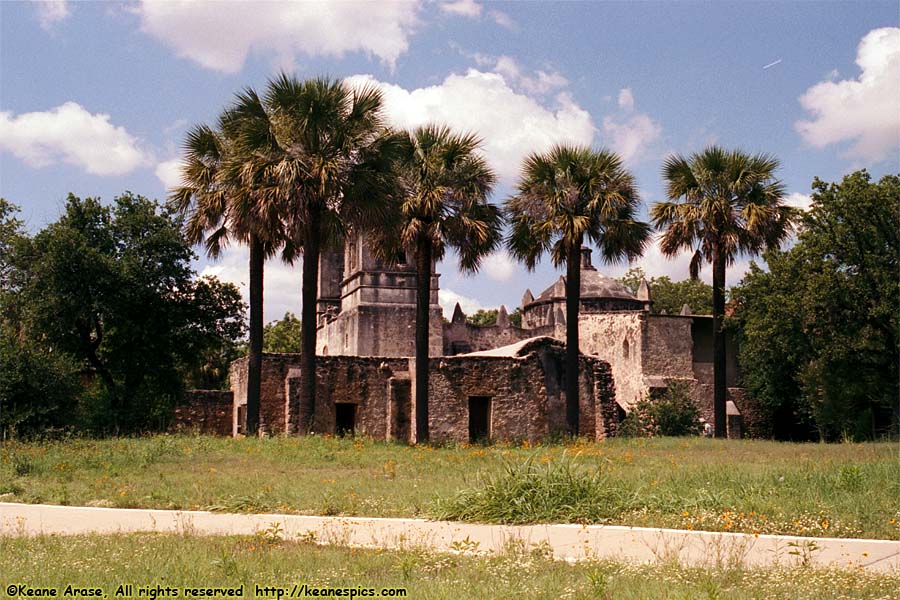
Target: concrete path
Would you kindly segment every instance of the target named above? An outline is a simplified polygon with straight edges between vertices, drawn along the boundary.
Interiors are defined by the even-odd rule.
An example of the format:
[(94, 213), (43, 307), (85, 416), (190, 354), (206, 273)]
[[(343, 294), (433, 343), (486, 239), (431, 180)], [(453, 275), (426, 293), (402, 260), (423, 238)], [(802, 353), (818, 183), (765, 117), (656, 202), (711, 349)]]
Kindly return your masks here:
[(701, 566), (725, 566), (741, 564), (753, 566), (809, 564), (815, 566), (834, 566), (900, 573), (900, 541), (758, 535), (612, 526), (586, 526), (562, 524), (525, 526), (485, 525), (415, 519), (332, 517), (268, 514), (229, 514), (192, 511), (102, 508), (0, 503), (0, 535), (77, 534), (149, 531), (212, 535), (249, 535), (279, 528), (286, 539), (305, 539), (320, 543), (391, 549), (425, 547), (438, 551), (501, 552), (512, 545), (523, 544), (527, 547), (550, 547), (557, 559), (573, 561), (596, 558), (609, 558), (637, 562), (679, 561), (683, 564)]

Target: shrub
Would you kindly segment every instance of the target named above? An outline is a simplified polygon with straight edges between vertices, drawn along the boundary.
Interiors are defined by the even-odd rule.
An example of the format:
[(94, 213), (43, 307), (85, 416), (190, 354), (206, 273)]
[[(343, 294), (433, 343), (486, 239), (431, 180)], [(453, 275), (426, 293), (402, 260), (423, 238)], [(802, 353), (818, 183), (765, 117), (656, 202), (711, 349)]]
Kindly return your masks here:
[(698, 410), (690, 395), (688, 383), (675, 381), (670, 383), (665, 393), (657, 398), (646, 397), (635, 404), (619, 429), (622, 435), (633, 437), (673, 436), (699, 435), (701, 429)]
[(39, 433), (46, 434), (65, 427), (69, 422), (79, 387), (77, 369), (73, 359), (59, 352), (48, 352), (27, 341), (22, 341), (5, 328), (0, 327), (0, 397), (0, 438)]

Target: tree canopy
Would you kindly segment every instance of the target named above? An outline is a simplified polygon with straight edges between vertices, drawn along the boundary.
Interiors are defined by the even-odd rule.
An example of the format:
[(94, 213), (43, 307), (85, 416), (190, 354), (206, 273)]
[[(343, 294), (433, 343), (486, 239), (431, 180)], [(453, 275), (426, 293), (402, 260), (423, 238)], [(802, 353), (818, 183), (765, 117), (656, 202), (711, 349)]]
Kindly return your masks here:
[(193, 255), (182, 233), (180, 220), (170, 211), (145, 198), (126, 193), (116, 198), (112, 206), (104, 206), (98, 199), (69, 196), (63, 216), (31, 238), (19, 242), (10, 262), (17, 284), (4, 290), (4, 304), (16, 313), (14, 322), (5, 317), (4, 326), (14, 334), (9, 339), (36, 352), (68, 357), (90, 389), (80, 399), (81, 416), (95, 428), (111, 430), (143, 429), (164, 423), (188, 373), (197, 367), (208, 353), (236, 340), (243, 333), (242, 304), (236, 287), (211, 278), (196, 279), (189, 265)]
[(772, 251), (765, 254), (768, 272), (754, 264), (733, 295), (738, 309), (734, 317), (741, 340), (740, 360), (745, 386), (768, 410), (776, 437), (808, 437), (813, 431), (826, 441), (846, 436), (857, 439), (870, 438), (898, 428), (898, 365), (900, 361), (898, 310), (900, 303), (900, 177), (890, 175), (873, 184), (867, 171), (857, 171), (836, 184), (814, 179), (811, 209), (804, 215), (797, 244), (787, 252)]
[(267, 324), (264, 329), (263, 336), (263, 350), (266, 352), (281, 353), (297, 353), (301, 352), (301, 321), (293, 313), (287, 312), (282, 319)]
[[(679, 314), (685, 304), (689, 305), (692, 314), (701, 315), (708, 315), (712, 313), (712, 287), (699, 279), (687, 279), (680, 281), (673, 281), (667, 276), (649, 278), (647, 281), (650, 288), (653, 312), (658, 314), (664, 311), (670, 315)], [(644, 271), (641, 267), (632, 267), (619, 279), (632, 293), (636, 293), (642, 279), (646, 278)]]

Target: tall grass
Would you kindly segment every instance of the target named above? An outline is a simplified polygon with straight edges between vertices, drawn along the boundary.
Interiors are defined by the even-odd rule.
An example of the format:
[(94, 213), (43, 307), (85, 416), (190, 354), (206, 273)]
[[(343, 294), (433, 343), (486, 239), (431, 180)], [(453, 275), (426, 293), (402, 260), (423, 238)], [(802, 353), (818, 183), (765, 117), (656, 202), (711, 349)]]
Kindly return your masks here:
[(631, 507), (630, 494), (617, 485), (616, 481), (599, 467), (590, 468), (577, 462), (571, 455), (564, 453), (557, 461), (541, 461), (533, 455), (522, 462), (506, 462), (500, 470), (482, 473), (476, 486), (459, 492), (447, 500), (437, 500), (434, 513), (441, 519), (495, 523), (520, 524), (547, 522), (576, 522), (605, 523)]
[(241, 439), (165, 435), (149, 437), (0, 443), (0, 501), (126, 507), (390, 517), (447, 517), (496, 522), (527, 522), (550, 520), (819, 536), (900, 539), (900, 447), (895, 443), (839, 444), (789, 444), (755, 440), (729, 441), (691, 438), (614, 439), (598, 444), (575, 439), (564, 444), (416, 447), (366, 439), (337, 439), (318, 436)]

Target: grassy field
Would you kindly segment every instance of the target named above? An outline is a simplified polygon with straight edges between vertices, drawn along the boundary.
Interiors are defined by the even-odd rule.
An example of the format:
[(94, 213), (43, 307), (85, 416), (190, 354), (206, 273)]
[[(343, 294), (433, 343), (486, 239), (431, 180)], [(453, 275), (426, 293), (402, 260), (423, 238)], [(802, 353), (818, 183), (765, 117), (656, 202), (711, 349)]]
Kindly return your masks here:
[(201, 537), (145, 534), (140, 535), (19, 538), (0, 538), (0, 582), (4, 589), (11, 583), (55, 587), (62, 593), (65, 585), (99, 587), (112, 599), (119, 584), (132, 584), (135, 590), (142, 586), (201, 587), (244, 585), (244, 597), (253, 599), (256, 585), (290, 587), (294, 584), (324, 588), (404, 588), (409, 599), (511, 598), (548, 599), (756, 599), (896, 599), (900, 576), (849, 570), (822, 570), (799, 567), (750, 570), (735, 568), (699, 569), (670, 564), (651, 566), (606, 561), (571, 564), (550, 560), (541, 549), (512, 547), (503, 554), (487, 558), (470, 554), (435, 554), (415, 549), (388, 552), (280, 541), (275, 534), (252, 537)]
[[(158, 436), (146, 438), (41, 442), (5, 442), (0, 445), (0, 500), (33, 503), (210, 510), (236, 512), (277, 512), (333, 515), (450, 517), (480, 521), (569, 521), (816, 536), (900, 539), (900, 446), (895, 443), (843, 444), (787, 444), (763, 441), (723, 441), (698, 438), (618, 439), (599, 444), (579, 442), (570, 445), (462, 447), (406, 446), (360, 439), (304, 438), (234, 439), (183, 436)], [(510, 472), (519, 494), (534, 494), (525, 512), (509, 513), (502, 490), (510, 486)], [(566, 494), (575, 486), (582, 496), (569, 503)], [(546, 499), (557, 503), (542, 510)], [(538, 485), (529, 489), (531, 475)]]

